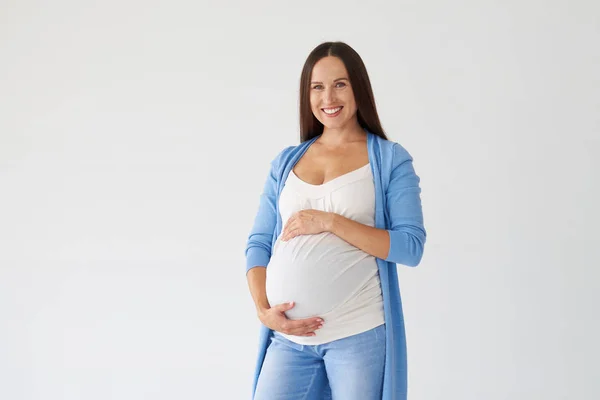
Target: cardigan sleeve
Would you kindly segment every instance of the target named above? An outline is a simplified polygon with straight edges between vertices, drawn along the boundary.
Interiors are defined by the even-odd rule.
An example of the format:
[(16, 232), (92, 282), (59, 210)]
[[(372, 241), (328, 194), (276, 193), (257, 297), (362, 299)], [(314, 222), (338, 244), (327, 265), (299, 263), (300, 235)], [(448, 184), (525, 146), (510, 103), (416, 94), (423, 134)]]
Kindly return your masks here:
[(261, 266), (266, 267), (270, 259), (271, 255), (272, 240), (276, 225), (277, 219), (276, 203), (277, 173), (279, 166), (281, 157), (285, 149), (273, 159), (270, 164), (270, 169), (261, 194), (257, 213), (256, 213), (252, 227), (248, 237), (245, 251), (246, 261), (246, 273), (251, 269), (257, 266)]
[(391, 262), (408, 266), (417, 266), (421, 260), (426, 239), (426, 231), (424, 227), (422, 209), (420, 196), (421, 190), (419, 185), (420, 179), (416, 174), (413, 165), (413, 157), (399, 144), (394, 142), (392, 167), (389, 184), (386, 193), (386, 204), (389, 221), (390, 248), (385, 260)]

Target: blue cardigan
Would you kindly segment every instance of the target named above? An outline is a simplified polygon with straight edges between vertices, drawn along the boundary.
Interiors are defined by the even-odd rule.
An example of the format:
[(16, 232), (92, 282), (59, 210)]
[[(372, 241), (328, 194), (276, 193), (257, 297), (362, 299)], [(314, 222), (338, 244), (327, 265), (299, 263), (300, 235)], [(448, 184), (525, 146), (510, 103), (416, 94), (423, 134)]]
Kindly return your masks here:
[[(417, 266), (421, 260), (426, 239), (426, 232), (424, 227), (420, 195), (420, 179), (415, 173), (411, 155), (399, 144), (382, 138), (366, 130), (368, 155), (374, 177), (375, 195), (375, 227), (388, 230), (390, 237), (390, 249), (386, 259), (376, 258), (380, 277), (386, 325), (386, 355), (382, 400), (402, 400), (407, 398), (407, 362), (405, 328), (396, 265)], [(268, 266), (272, 248), (282, 229), (282, 222), (278, 206), (278, 200), (287, 176), (308, 148), (319, 136), (295, 146), (285, 147), (271, 162), (270, 171), (261, 194), (258, 210), (245, 248), (246, 262), (246, 271), (257, 266)], [(257, 383), (272, 331), (262, 324), (259, 336), (259, 348), (252, 390), (253, 399)]]

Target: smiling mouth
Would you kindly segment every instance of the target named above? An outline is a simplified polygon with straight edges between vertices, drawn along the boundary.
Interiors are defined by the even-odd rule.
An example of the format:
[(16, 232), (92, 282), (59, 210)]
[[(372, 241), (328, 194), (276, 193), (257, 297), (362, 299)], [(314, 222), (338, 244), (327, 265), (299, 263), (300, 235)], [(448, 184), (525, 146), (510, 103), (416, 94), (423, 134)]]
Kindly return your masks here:
[(343, 108), (343, 106), (338, 106), (340, 107), (330, 108), (323, 108), (321, 109), (325, 114), (330, 115), (335, 115), (339, 113)]

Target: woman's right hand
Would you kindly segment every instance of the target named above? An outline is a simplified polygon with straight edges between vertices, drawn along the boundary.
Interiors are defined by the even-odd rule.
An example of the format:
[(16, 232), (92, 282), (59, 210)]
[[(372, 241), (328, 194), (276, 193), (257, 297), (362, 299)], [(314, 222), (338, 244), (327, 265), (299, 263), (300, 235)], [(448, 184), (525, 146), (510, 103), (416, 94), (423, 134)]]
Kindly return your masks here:
[(315, 336), (314, 331), (322, 327), (323, 319), (316, 317), (298, 320), (292, 320), (288, 319), (284, 312), (294, 307), (294, 302), (289, 303), (284, 303), (270, 307), (259, 312), (258, 316), (262, 324), (273, 330), (289, 335), (300, 336)]

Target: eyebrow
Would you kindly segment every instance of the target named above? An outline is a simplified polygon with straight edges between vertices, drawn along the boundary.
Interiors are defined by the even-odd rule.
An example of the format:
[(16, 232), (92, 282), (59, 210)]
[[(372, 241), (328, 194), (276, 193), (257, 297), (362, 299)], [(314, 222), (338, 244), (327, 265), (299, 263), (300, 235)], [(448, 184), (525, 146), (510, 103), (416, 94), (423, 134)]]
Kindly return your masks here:
[[(348, 82), (348, 78), (338, 78), (333, 81), (336, 82), (342, 80), (347, 80)], [(312, 81), (311, 84), (322, 83), (324, 82)]]

